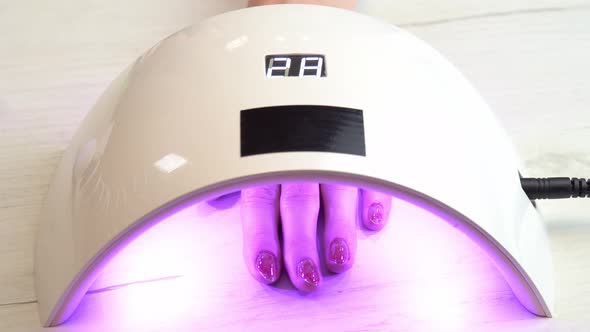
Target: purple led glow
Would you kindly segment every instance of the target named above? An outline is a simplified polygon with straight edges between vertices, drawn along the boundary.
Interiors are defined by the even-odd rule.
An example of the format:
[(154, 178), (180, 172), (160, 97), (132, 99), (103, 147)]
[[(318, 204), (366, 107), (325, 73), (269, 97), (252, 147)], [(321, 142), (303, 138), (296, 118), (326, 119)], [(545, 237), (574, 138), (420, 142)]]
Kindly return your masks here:
[(503, 321), (534, 319), (518, 302), (505, 281), (478, 245), (427, 210), (403, 201), (394, 200), (390, 224), (380, 233), (360, 231), (355, 267), (343, 275), (323, 275), (323, 286), (314, 294), (302, 296), (292, 288), (285, 277), (275, 286), (265, 286), (252, 279), (243, 263), (239, 209), (238, 205), (200, 203), (170, 212), (167, 218), (149, 229), (119, 252), (106, 266), (68, 322), (60, 329), (104, 331), (183, 330), (198, 330), (206, 328), (232, 329), (244, 325), (250, 330), (264, 331), (288, 328), (306, 322), (313, 331), (313, 322), (330, 317), (343, 320), (340, 324), (348, 329), (362, 329), (374, 326), (375, 322), (383, 322), (385, 329), (460, 330), (492, 319)]

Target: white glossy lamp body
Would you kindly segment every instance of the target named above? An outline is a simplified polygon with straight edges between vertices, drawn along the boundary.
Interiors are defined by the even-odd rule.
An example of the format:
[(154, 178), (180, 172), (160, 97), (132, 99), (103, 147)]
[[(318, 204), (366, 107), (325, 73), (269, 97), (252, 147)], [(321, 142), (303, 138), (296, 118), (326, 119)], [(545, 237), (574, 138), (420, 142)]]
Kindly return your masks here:
[[(173, 213), (175, 208), (254, 184), (298, 180), (345, 183), (386, 192), (413, 202), (441, 216), (483, 248), (506, 279), (521, 303), (534, 314), (551, 317), (553, 298), (552, 266), (548, 242), (539, 216), (520, 187), (517, 158), (509, 140), (482, 99), (457, 70), (435, 51), (408, 33), (387, 24), (355, 13), (326, 7), (295, 5), (251, 8), (216, 16), (167, 38), (145, 54), (113, 83), (81, 125), (59, 166), (49, 192), (40, 223), (36, 253), (36, 285), (41, 321), (47, 327), (65, 322), (108, 259), (156, 221), (158, 216)], [(240, 110), (277, 105), (323, 105), (353, 108), (363, 110), (366, 156), (321, 152), (282, 152), (240, 157)], [(270, 78), (265, 75), (265, 55), (298, 53), (324, 54), (328, 76)]]

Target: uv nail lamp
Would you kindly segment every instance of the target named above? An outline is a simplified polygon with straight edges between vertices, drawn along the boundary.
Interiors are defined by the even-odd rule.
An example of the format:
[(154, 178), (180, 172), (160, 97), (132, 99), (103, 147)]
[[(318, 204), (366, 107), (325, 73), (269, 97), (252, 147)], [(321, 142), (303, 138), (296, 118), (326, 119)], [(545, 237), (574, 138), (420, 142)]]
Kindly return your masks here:
[(61, 161), (50, 188), (39, 225), (35, 265), (36, 286), (41, 322), (46, 326), (59, 325), (68, 319), (105, 263), (133, 239), (177, 208), (257, 184), (296, 181), (336, 182), (371, 189), (402, 198), (439, 215), (450, 225), (466, 235), (487, 253), (524, 307), (536, 315), (550, 317), (554, 300), (550, 248), (540, 217), (520, 186), (518, 168), (519, 162), (509, 139), (484, 101), (463, 76), (437, 52), (410, 34), (381, 21), (348, 11), (318, 6), (286, 5), (249, 8), (213, 17), (170, 36), (149, 50), (114, 81), (85, 119)]

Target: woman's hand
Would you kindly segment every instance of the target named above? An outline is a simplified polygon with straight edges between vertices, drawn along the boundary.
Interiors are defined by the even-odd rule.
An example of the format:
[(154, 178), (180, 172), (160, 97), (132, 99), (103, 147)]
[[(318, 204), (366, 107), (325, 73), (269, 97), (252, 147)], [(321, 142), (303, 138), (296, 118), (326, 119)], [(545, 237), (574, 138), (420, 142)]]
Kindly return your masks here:
[[(241, 213), (243, 228), (244, 257), (248, 268), (253, 277), (264, 283), (270, 284), (278, 280), (284, 265), (293, 284), (297, 289), (307, 292), (315, 290), (321, 284), (320, 261), (317, 246), (318, 242), (323, 246), (324, 260), (328, 269), (335, 273), (341, 273), (351, 268), (354, 262), (356, 250), (356, 224), (358, 195), (359, 189), (346, 186), (311, 183), (290, 183), (288, 184), (256, 187), (242, 190)], [(361, 208), (362, 223), (366, 229), (377, 231), (382, 229), (387, 222), (391, 205), (391, 197), (361, 189)], [(320, 200), (323, 205), (325, 228), (323, 239), (317, 242), (317, 225)], [(282, 248), (279, 240), (279, 223), (282, 227)]]

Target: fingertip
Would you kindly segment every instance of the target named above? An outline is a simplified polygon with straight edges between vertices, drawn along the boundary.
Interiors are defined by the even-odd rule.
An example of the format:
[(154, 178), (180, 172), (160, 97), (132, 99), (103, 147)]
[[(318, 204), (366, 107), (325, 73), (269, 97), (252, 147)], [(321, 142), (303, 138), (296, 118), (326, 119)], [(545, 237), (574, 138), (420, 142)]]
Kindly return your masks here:
[(244, 248), (244, 258), (245, 264), (250, 275), (258, 282), (269, 285), (273, 284), (279, 280), (282, 272), (282, 262), (280, 252), (275, 251), (276, 248), (270, 249), (265, 249), (265, 246), (258, 246), (263, 249), (253, 248)]
[(388, 222), (391, 206), (391, 197), (383, 194), (362, 190), (362, 221), (365, 228), (374, 231), (379, 231), (383, 229)]
[(340, 237), (338, 237), (331, 240), (327, 246), (325, 251), (326, 257), (326, 266), (328, 270), (334, 273), (340, 273), (344, 272), (348, 270), (353, 266), (354, 262), (354, 250), (349, 244), (350, 241)]
[(267, 250), (260, 250), (251, 264), (253, 264), (253, 277), (259, 281), (265, 284), (273, 284), (279, 279), (281, 266), (279, 258), (278, 257), (280, 256)]
[(382, 203), (378, 201), (374, 201), (367, 206), (363, 208), (363, 223), (366, 228), (373, 231), (378, 231), (384, 228), (386, 222), (385, 213), (385, 209)]
[(321, 283), (321, 275), (319, 269), (319, 265), (312, 258), (304, 257), (298, 261), (295, 267), (295, 277), (292, 281), (295, 287), (299, 290), (305, 293), (309, 293), (314, 291), (318, 289)]

